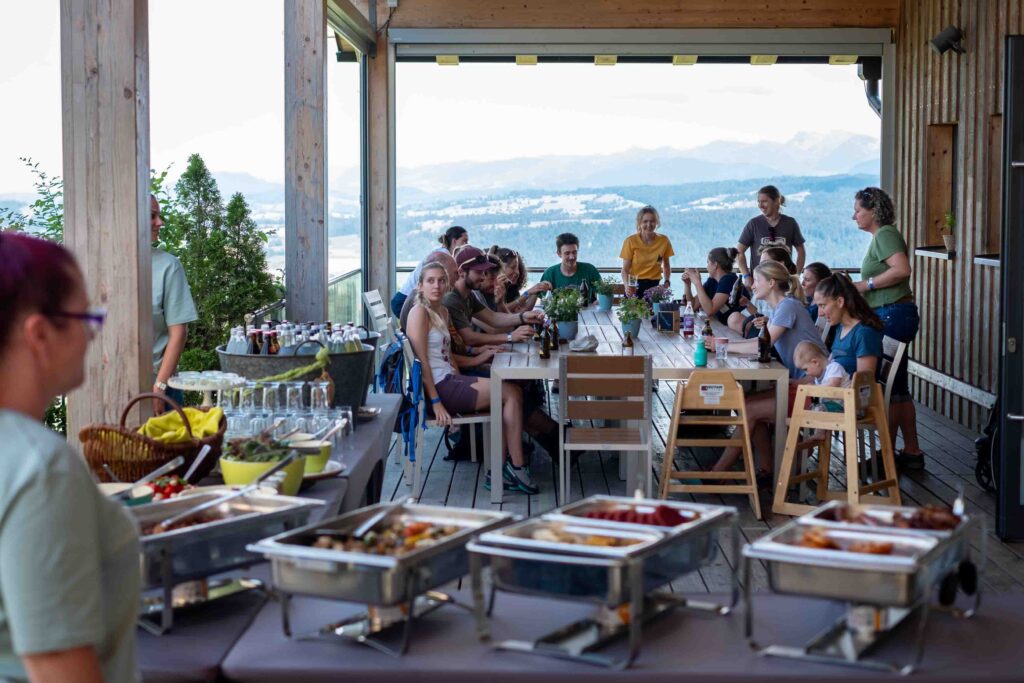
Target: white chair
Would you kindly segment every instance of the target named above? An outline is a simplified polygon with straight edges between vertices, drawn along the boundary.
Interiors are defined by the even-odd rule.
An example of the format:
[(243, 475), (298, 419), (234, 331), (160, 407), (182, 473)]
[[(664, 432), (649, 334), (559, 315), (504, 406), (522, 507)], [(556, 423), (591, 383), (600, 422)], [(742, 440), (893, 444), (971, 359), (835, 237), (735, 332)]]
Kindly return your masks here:
[[(559, 358), (560, 391), (559, 396), (559, 472), (560, 500), (563, 505), (568, 502), (569, 482), (568, 451), (589, 451), (596, 450), (621, 452), (623, 457), (633, 452), (642, 457), (645, 494), (650, 498), (652, 466), (652, 362), (650, 356), (566, 355)], [(575, 420), (608, 420), (633, 422), (633, 427), (573, 427), (571, 422)]]
[[(418, 500), (422, 491), (421, 467), (424, 445), (424, 433), (426, 428), (439, 426), (436, 420), (427, 418), (427, 407), (430, 401), (424, 396), (420, 403), (422, 410), (419, 417), (421, 426), (415, 430), (415, 462), (411, 463), (407, 458), (405, 464), (405, 484), (411, 486), (413, 497)], [(481, 424), (483, 429), (484, 454), (486, 458), (490, 441), (490, 412), (484, 412), (465, 415), (452, 415), (452, 427)], [(400, 334), (399, 337), (402, 341), (406, 373), (407, 377), (411, 376), (413, 363), (415, 357), (411, 344), (405, 335)], [(478, 462), (478, 457), (475, 428), (470, 428), (470, 450), (472, 463)], [(492, 482), (497, 481), (500, 486), (501, 477), (500, 473), (492, 473)]]

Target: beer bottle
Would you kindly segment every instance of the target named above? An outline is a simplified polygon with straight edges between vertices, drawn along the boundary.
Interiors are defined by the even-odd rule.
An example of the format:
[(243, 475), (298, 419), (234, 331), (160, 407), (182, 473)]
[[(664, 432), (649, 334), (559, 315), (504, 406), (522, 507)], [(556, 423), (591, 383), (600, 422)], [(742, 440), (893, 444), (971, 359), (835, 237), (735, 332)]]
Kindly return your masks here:
[(622, 354), (630, 356), (634, 355), (634, 343), (630, 332), (627, 330), (625, 339), (622, 345)]
[(556, 350), (561, 341), (559, 336), (559, 332), (556, 320), (552, 319), (551, 324), (551, 349)]
[(260, 355), (270, 355), (270, 331), (264, 332), (261, 331), (258, 338), (259, 340), (260, 351), (259, 352)]
[(549, 359), (551, 356), (550, 334), (548, 328), (545, 327), (540, 337), (539, 356), (542, 359)]
[(761, 329), (761, 331), (758, 337), (758, 363), (769, 363), (771, 360), (771, 355), (772, 343), (768, 327), (767, 320), (765, 324)]
[(705, 319), (705, 323), (702, 332), (702, 337), (708, 338), (714, 336), (714, 332), (712, 328), (710, 316)]
[(255, 330), (251, 330), (248, 334), (247, 347), (245, 353), (249, 355), (259, 355), (259, 348), (257, 340), (257, 336), (258, 332)]
[(590, 304), (590, 288), (588, 282), (584, 279), (581, 283), (579, 289), (581, 295), (583, 308), (584, 307)]
[(279, 334), (275, 331), (270, 332), (269, 351), (268, 353), (271, 355), (275, 355), (279, 354), (280, 350), (278, 335)]
[(728, 302), (728, 306), (731, 308), (738, 308), (740, 304), (740, 299), (742, 296), (742, 277), (737, 277), (731, 292)]

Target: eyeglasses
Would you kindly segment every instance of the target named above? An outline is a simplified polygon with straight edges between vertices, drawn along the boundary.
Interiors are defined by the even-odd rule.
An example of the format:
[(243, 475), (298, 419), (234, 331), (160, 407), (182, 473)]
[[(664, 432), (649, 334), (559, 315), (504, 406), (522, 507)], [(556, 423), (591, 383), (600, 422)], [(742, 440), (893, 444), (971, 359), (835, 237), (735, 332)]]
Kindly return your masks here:
[(91, 336), (95, 337), (101, 330), (106, 318), (106, 309), (96, 309), (80, 313), (76, 313), (63, 311), (59, 311), (48, 313), (46, 317), (52, 317), (78, 320), (84, 323)]

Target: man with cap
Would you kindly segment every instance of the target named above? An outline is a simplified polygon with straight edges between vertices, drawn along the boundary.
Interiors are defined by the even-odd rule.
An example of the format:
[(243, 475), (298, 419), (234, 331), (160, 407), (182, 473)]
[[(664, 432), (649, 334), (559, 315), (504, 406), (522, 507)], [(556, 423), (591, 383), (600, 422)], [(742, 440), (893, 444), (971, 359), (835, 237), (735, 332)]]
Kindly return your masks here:
[[(515, 314), (492, 311), (473, 293), (487, 286), (489, 279), (493, 279), (499, 268), (498, 262), (476, 247), (467, 246), (459, 250), (455, 258), (460, 277), (444, 297), (443, 302), (449, 312), (451, 324), (461, 336), (466, 345), (473, 347), (526, 341), (532, 338), (534, 331), (530, 324), (542, 322), (544, 314), (540, 311), (527, 311)], [(472, 322), (474, 318), (492, 328), (511, 330), (505, 333), (486, 333), (474, 329)]]

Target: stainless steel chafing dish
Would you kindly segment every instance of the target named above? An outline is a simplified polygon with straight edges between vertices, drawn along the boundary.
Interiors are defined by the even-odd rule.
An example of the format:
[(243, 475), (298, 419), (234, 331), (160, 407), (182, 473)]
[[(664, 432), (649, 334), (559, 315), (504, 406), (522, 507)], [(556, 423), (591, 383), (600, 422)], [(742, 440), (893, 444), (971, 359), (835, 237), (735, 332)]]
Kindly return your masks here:
[[(307, 521), (312, 509), (323, 504), (318, 500), (255, 493), (227, 501), (221, 506), (199, 514), (199, 518), (209, 521), (160, 533), (143, 535), (141, 539), (141, 566), (144, 589), (163, 589), (163, 600), (148, 611), (161, 613), (159, 628), (142, 621), (153, 632), (162, 633), (171, 627), (173, 620), (173, 589), (177, 585), (259, 562), (262, 558), (246, 550), (246, 545), (257, 539), (299, 526)], [(156, 524), (203, 502), (220, 497), (220, 492), (195, 494), (166, 501), (128, 508), (144, 531)]]
[[(409, 606), (402, 617), (383, 621), (375, 615), (382, 610), (371, 609), (367, 614), (321, 628), (318, 635), (332, 634), (353, 638), (392, 654), (402, 654), (407, 647), (409, 631), (414, 620), (433, 609), (452, 600), (434, 589), (468, 574), (469, 566), (466, 545), (472, 536), (515, 522), (517, 518), (509, 513), (414, 504), (382, 503), (263, 540), (248, 547), (251, 551), (263, 555), (271, 561), (273, 583), (283, 602), (283, 627), (286, 634), (292, 636), (288, 612), (291, 595), (305, 595), (383, 607)], [(350, 534), (378, 514), (383, 514), (373, 528), (385, 528), (398, 520), (404, 523), (423, 522), (460, 528), (455, 533), (441, 538), (429, 546), (411, 550), (399, 556), (311, 547), (317, 537), (324, 534)], [(394, 651), (368, 637), (400, 622), (406, 625), (400, 649)]]
[[(962, 513), (962, 503), (958, 503), (960, 523), (954, 529), (942, 530), (901, 528), (892, 525), (895, 514), (913, 515), (917, 508), (861, 505), (847, 507), (846, 503), (835, 500), (749, 544), (742, 552), (746, 603), (745, 630), (750, 646), (762, 654), (865, 667), (906, 674), (916, 669), (923, 655), (923, 634), (934, 590), (938, 585), (940, 600), (946, 605), (954, 600), (958, 583), (975, 596), (974, 607), (966, 612), (954, 611), (957, 616), (971, 616), (978, 605), (977, 577), (967, 532), (981, 528), (977, 521)], [(837, 600), (847, 603), (847, 613), (804, 646), (760, 645), (753, 638), (753, 604), (750, 586), (751, 561), (764, 562), (771, 588), (779, 593)], [(896, 626), (915, 614), (919, 619), (913, 656), (907, 663), (893, 663), (867, 658), (868, 651), (889, 635)], [(842, 549), (801, 546), (800, 541), (811, 530)], [(853, 543), (875, 544), (892, 550), (884, 555), (848, 550)], [(840, 507), (852, 514), (848, 519), (838, 520), (833, 517)], [(968, 570), (974, 575), (969, 583), (963, 576)]]
[[(621, 669), (630, 665), (638, 652), (641, 624), (671, 609), (683, 607), (723, 614), (731, 610), (738, 598), (736, 580), (730, 605), (685, 600), (680, 596), (656, 592), (668, 583), (709, 563), (717, 551), (719, 531), (732, 526), (733, 547), (738, 557), (737, 514), (735, 508), (669, 501), (596, 496), (558, 509), (546, 515), (487, 533), (470, 543), (474, 598), (477, 612), (478, 634), (482, 640), (490, 639), (487, 619), (496, 589), (599, 604), (599, 615), (593, 619), (584, 619), (531, 642), (503, 641), (497, 648), (538, 653)], [(586, 512), (633, 507), (654, 509), (659, 505), (669, 505), (686, 518), (684, 523), (670, 527), (588, 518)], [(613, 660), (596, 652), (611, 640), (629, 633), (629, 655)], [(482, 573), (484, 560), (490, 563), (491, 586), (490, 607), (485, 607)], [(562, 542), (559, 535), (574, 537), (578, 542)], [(616, 619), (615, 614), (628, 611), (628, 617)]]

